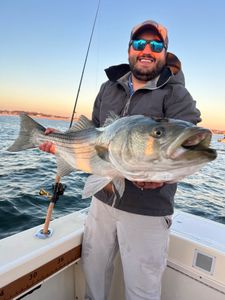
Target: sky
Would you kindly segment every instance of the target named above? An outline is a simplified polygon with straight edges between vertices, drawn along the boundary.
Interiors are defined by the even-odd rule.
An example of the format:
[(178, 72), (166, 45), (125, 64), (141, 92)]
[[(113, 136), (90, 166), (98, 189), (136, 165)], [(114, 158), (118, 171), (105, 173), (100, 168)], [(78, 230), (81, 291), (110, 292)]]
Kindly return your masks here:
[[(169, 37), (169, 51), (177, 55), (181, 61), (187, 88), (197, 102), (197, 106), (201, 111), (203, 120), (199, 126), (225, 130), (225, 15), (225, 0), (206, 0), (202, 1), (192, 0), (167, 0), (153, 1), (145, 0), (139, 1), (129, 0), (101, 0), (99, 12), (76, 109), (76, 115), (83, 114), (90, 117), (94, 101), (102, 83), (107, 80), (104, 69), (110, 66), (127, 62), (127, 52), (130, 33), (133, 26), (147, 19), (152, 19), (162, 24), (168, 29)], [(64, 116), (71, 116), (77, 92), (91, 32), (98, 3), (98, 0), (0, 0), (0, 110), (24, 110)]]

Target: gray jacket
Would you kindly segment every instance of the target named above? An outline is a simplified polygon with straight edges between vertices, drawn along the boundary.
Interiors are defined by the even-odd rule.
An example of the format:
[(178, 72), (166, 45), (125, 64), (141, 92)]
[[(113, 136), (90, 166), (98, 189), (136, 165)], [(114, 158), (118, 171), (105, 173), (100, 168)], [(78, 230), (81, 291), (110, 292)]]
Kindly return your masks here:
[[(130, 75), (129, 65), (125, 64), (111, 67), (105, 70), (109, 80), (102, 85), (94, 104), (92, 119), (97, 127), (105, 125), (103, 124), (111, 111), (120, 116), (142, 114), (150, 117), (173, 118), (184, 120), (196, 124), (201, 121), (199, 111), (196, 107), (196, 103), (185, 87), (184, 76), (182, 71), (180, 62), (174, 54), (167, 53), (167, 64), (160, 76), (155, 80), (149, 82), (141, 89), (136, 90), (131, 97), (128, 83), (128, 79)], [(126, 180), (125, 192), (121, 199), (118, 198), (114, 204), (115, 208), (130, 212), (144, 215), (159, 216), (169, 215), (173, 213), (173, 207), (174, 197), (177, 186), (176, 184), (165, 184), (163, 187), (155, 189), (146, 189), (142, 190), (137, 188), (132, 182)], [(94, 195), (100, 200), (110, 205), (113, 203), (113, 194), (103, 190)]]

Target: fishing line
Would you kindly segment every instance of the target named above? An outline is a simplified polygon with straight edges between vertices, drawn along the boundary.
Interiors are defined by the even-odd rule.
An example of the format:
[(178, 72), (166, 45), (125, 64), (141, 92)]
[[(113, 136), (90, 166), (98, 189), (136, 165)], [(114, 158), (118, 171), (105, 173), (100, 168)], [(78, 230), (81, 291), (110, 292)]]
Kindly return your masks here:
[(91, 33), (87, 50), (82, 71), (78, 88), (76, 97), (72, 114), (69, 128), (71, 128), (72, 125), (77, 103), (79, 95), (84, 73), (88, 57), (91, 44), (94, 31), (98, 15), (100, 4), (100, 0), (99, 0), (95, 16), (94, 22), (93, 24)]

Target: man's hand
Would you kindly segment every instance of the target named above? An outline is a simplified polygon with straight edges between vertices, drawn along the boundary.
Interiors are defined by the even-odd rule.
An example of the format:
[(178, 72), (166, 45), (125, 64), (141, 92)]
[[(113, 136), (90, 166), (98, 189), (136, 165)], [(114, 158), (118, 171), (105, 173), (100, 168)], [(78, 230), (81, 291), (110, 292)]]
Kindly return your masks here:
[[(40, 145), (39, 144), (39, 149), (45, 152), (52, 153), (50, 154), (55, 154), (56, 152), (56, 147), (54, 143), (52, 142), (47, 141), (45, 142)], [(53, 128), (47, 128), (45, 131), (45, 135), (47, 135), (51, 133), (57, 132), (57, 130)]]
[(133, 181), (133, 184), (138, 188), (143, 190), (144, 189), (155, 189), (163, 186), (164, 184), (165, 183), (153, 182), (141, 182)]

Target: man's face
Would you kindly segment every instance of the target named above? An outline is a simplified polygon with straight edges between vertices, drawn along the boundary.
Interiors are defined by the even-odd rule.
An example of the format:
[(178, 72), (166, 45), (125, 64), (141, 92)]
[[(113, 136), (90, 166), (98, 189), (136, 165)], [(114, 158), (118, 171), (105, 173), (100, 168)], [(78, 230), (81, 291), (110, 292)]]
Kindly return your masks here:
[[(158, 53), (151, 50), (149, 43), (148, 43), (143, 50), (140, 51), (134, 50), (133, 46), (131, 45), (128, 51), (128, 57), (131, 70), (131, 71), (135, 78), (136, 78), (141, 81), (148, 81), (153, 79), (157, 77), (161, 72), (166, 62), (166, 50), (167, 49), (163, 48), (162, 52)], [(150, 32), (145, 32), (139, 35), (136, 39), (153, 40), (157, 40), (159, 41), (160, 39), (158, 35), (154, 33), (149, 31)]]

